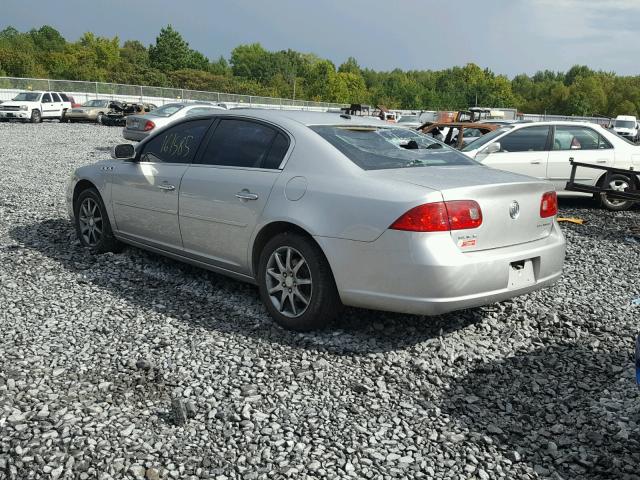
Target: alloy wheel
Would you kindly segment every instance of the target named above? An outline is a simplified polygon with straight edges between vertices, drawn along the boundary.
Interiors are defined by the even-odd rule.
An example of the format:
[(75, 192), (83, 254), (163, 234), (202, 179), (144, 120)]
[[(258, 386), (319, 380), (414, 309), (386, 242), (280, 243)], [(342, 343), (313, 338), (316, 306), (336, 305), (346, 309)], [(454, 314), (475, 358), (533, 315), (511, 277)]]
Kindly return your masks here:
[[(630, 187), (629, 183), (625, 180), (621, 179), (615, 179), (609, 182), (609, 187), (611, 190), (620, 191), (626, 191)], [(609, 202), (614, 205), (620, 205), (626, 202), (626, 200), (616, 199), (608, 199)]]
[(80, 234), (85, 243), (90, 247), (96, 247), (100, 242), (103, 235), (103, 219), (100, 207), (95, 199), (87, 197), (83, 200), (80, 206), (79, 213)]
[(273, 251), (267, 263), (266, 274), (266, 284), (269, 297), (274, 307), (283, 315), (292, 318), (299, 317), (304, 314), (310, 303), (313, 291), (311, 272), (306, 260), (298, 250), (288, 246), (283, 246)]

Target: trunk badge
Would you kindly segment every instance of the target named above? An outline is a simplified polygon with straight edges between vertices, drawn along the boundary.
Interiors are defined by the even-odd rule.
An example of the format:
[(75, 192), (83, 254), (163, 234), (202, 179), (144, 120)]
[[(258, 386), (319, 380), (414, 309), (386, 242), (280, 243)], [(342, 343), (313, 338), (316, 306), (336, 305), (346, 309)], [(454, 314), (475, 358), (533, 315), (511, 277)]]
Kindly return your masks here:
[(518, 202), (514, 200), (514, 201), (511, 202), (509, 209), (509, 213), (511, 218), (515, 220), (516, 219), (517, 219), (520, 213), (520, 207)]

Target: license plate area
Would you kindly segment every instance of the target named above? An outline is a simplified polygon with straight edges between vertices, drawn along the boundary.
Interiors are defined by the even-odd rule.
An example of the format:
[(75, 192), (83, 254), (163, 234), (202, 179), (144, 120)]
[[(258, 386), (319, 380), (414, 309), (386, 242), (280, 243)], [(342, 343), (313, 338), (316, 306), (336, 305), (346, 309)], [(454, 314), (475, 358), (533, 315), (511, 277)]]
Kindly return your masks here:
[(529, 259), (509, 263), (509, 274), (508, 289), (517, 289), (529, 286), (535, 284), (534, 262), (533, 259)]

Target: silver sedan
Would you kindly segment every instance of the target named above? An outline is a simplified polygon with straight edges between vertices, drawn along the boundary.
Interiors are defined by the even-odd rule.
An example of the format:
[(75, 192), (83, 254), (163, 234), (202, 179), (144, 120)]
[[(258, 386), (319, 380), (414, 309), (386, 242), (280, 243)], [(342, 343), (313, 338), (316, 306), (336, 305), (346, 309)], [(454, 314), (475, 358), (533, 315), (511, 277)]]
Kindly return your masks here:
[(137, 145), (120, 145), (114, 149), (114, 158), (77, 169), (68, 185), (67, 202), (81, 245), (98, 252), (117, 250), (123, 242), (259, 285), (260, 296), (273, 318), (284, 327), (301, 331), (321, 327), (331, 320), (343, 305), (428, 315), (483, 305), (524, 294), (553, 283), (561, 276), (566, 244), (556, 220), (557, 196), (548, 182), (485, 167), (458, 152), (418, 132), (360, 117), (339, 114), (258, 110), (220, 111), (208, 115), (187, 118), (172, 124)]
[(145, 114), (135, 115), (131, 115), (127, 117), (125, 126), (123, 130), (123, 137), (128, 140), (139, 141), (154, 133), (169, 124), (187, 116), (199, 115), (213, 112), (211, 111), (224, 109), (224, 107), (207, 103), (172, 103), (164, 105)]

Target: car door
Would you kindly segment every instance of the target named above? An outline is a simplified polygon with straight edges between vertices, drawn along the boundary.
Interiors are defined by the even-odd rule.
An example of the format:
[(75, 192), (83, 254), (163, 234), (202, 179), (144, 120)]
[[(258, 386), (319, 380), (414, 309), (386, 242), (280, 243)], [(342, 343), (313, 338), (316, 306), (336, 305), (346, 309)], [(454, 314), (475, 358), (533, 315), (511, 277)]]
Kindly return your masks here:
[(42, 97), (41, 105), (42, 109), (42, 118), (53, 118), (59, 116), (58, 111), (59, 113), (59, 107), (54, 103), (53, 98), (51, 93), (44, 93)]
[(546, 175), (548, 156), (548, 147), (550, 139), (550, 127), (546, 125), (542, 126), (530, 126), (519, 128), (496, 140), (500, 145), (500, 150), (494, 153), (486, 154), (479, 153), (476, 159), (484, 164), (493, 168), (499, 169), (543, 179)]
[(215, 127), (196, 164), (191, 165), (184, 175), (180, 191), (180, 226), (186, 253), (222, 268), (245, 274), (250, 272), (249, 255), (249, 244), (251, 236), (266, 204), (273, 186), (280, 173), (280, 166), (290, 146), (290, 136), (273, 125), (246, 118), (231, 118), (224, 116)]
[[(554, 137), (551, 152), (550, 150), (547, 171), (547, 177), (554, 185), (558, 191), (564, 190), (571, 173), (570, 158), (578, 162), (602, 166), (614, 166), (614, 148), (601, 134), (591, 127), (578, 125), (559, 125), (554, 127)], [(596, 169), (577, 168), (575, 180), (579, 183), (594, 185), (604, 172)]]
[(178, 124), (155, 136), (143, 144), (134, 161), (123, 161), (114, 168), (111, 199), (116, 227), (119, 233), (134, 240), (172, 250), (183, 250), (178, 217), (178, 207), (180, 183), (185, 172), (192, 161), (212, 121), (211, 119), (198, 119)]
[(63, 112), (64, 108), (64, 102), (58, 93), (52, 92), (51, 94), (54, 107), (54, 108), (51, 110), (55, 112), (54, 117), (62, 117)]

